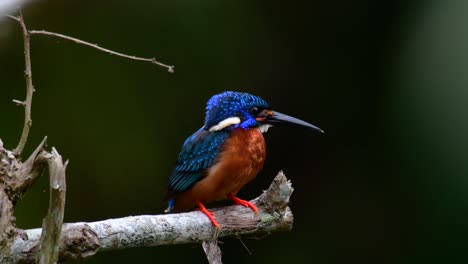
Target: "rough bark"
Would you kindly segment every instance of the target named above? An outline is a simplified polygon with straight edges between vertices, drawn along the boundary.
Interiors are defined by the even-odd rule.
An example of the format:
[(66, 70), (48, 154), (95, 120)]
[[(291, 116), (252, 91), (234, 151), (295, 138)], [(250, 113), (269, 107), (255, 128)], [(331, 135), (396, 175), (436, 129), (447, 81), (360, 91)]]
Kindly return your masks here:
[(65, 208), (66, 184), (65, 173), (68, 162), (63, 163), (61, 155), (57, 152), (55, 148), (52, 148), (52, 152), (45, 156), (48, 162), (49, 178), (49, 206), (47, 215), (44, 219), (41, 237), (41, 247), (39, 259), (39, 264), (54, 264), (58, 260), (60, 240)]

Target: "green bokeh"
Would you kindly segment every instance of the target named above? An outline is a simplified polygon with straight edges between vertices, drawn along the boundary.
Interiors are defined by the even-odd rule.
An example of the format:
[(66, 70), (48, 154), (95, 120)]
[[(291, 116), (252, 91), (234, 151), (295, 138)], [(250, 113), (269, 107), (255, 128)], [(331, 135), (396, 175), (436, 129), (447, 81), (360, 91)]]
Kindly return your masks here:
[[(70, 42), (36, 35), (32, 40), (33, 77), (36, 90), (33, 101), (33, 126), (26, 153), (30, 153), (45, 135), (70, 163), (67, 175), (67, 198), (65, 222), (90, 221), (133, 215), (162, 213), (166, 181), (184, 139), (202, 125), (206, 99), (223, 90), (247, 91), (263, 97), (277, 110), (306, 120), (323, 128), (327, 134), (319, 135), (296, 129), (274, 128), (267, 134), (268, 158), (263, 171), (240, 195), (247, 198), (255, 197), (267, 186), (278, 170), (283, 169), (296, 187), (290, 204), (296, 218), (292, 232), (275, 234), (262, 240), (243, 240), (254, 254), (249, 255), (237, 239), (223, 239), (224, 263), (338, 263), (358, 261), (362, 263), (466, 263), (466, 240), (468, 233), (468, 136), (468, 4), (462, 1), (313, 1), (293, 1), (278, 3), (267, 1), (64, 1), (35, 1), (24, 8), (25, 19), (30, 29), (45, 29), (81, 38), (108, 48), (134, 55), (154, 57), (165, 63), (175, 65), (175, 75), (157, 66), (115, 57)], [(0, 137), (8, 148), (15, 148), (21, 132), (23, 113), (10, 100), (24, 98), (23, 59), (21, 34), (15, 23), (3, 18), (0, 22), (0, 106), (1, 119)], [(197, 244), (101, 253), (84, 263), (140, 263), (168, 261), (175, 263), (203, 263), (205, 256)], [(16, 213), (18, 226), (24, 228), (39, 227), (48, 205), (47, 178), (43, 176), (19, 204)]]

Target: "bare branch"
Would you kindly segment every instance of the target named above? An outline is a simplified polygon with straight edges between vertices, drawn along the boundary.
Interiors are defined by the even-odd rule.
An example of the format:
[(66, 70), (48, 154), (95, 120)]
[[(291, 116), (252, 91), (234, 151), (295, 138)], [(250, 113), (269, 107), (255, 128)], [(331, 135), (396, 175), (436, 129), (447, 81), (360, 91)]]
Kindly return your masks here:
[[(101, 251), (123, 249), (137, 247), (145, 247), (189, 243), (201, 243), (205, 241), (211, 241), (217, 234), (210, 221), (201, 212), (195, 211), (187, 213), (162, 215), (148, 215), (127, 217), (116, 219), (110, 219), (96, 222), (64, 224), (61, 238), (59, 259), (82, 259), (93, 255)], [(292, 213), (287, 205), (292, 189), (291, 185), (281, 171), (276, 177), (268, 190), (252, 201), (260, 209), (257, 217), (250, 209), (239, 206), (231, 206), (214, 209), (213, 212), (222, 228), (219, 237), (248, 235), (250, 237), (262, 237), (274, 231), (288, 230), (292, 229), (293, 217)], [(31, 229), (25, 231), (25, 235), (16, 237), (12, 247), (10, 259), (11, 263), (17, 263), (21, 261), (32, 261), (37, 251), (42, 229)]]
[(7, 192), (2, 188), (0, 188), (0, 263), (6, 263), (5, 259), (11, 252), (11, 248), (14, 242), (15, 235), (17, 235), (15, 227), (12, 223), (14, 216), (13, 217), (14, 206), (8, 196)]
[(32, 80), (31, 60), (30, 47), (30, 35), (24, 22), (22, 14), (20, 9), (19, 17), (15, 17), (8, 15), (8, 17), (18, 22), (22, 30), (23, 36), (24, 47), (25, 61), (25, 68), (26, 90), (26, 98), (24, 102), (25, 110), (25, 116), (23, 129), (21, 137), (17, 147), (16, 147), (14, 151), (16, 155), (21, 155), (27, 142), (28, 137), (30, 129), (32, 125), (31, 112), (33, 91), (34, 91)]
[(9, 183), (9, 185), (12, 190), (11, 199), (16, 202), (31, 185), (37, 180), (44, 170), (47, 164), (46, 159), (46, 152), (44, 152), (47, 140), (47, 137), (45, 137), (41, 142), (26, 161), (18, 166), (16, 170), (14, 170), (14, 176)]
[(6, 17), (7, 17), (18, 22), (20, 22), (20, 19), (17, 17), (10, 15), (6, 15)]
[(43, 35), (55, 37), (75, 42), (75, 43), (91, 47), (109, 54), (137, 61), (149, 62), (156, 65), (166, 68), (170, 73), (174, 73), (174, 65), (167, 65), (158, 61), (154, 58), (146, 58), (128, 55), (108, 49), (100, 47), (96, 44), (93, 44), (76, 38), (61, 34), (42, 30), (28, 30), (24, 21), (21, 10), (19, 10), (19, 17), (8, 15), (5, 16), (19, 23), (22, 30), (23, 36), (25, 60), (25, 75), (27, 92), (25, 101), (13, 100), (16, 104), (25, 106), (25, 117), (23, 129), (21, 137), (17, 147), (14, 149), (15, 154), (19, 156), (23, 151), (27, 141), (30, 129), (32, 125), (31, 113), (32, 101), (32, 96), (34, 91), (34, 87), (32, 81), (32, 75), (30, 43), (30, 39), (31, 35)]
[(50, 178), (49, 183), (49, 188), (50, 192), (49, 197), (49, 207), (47, 215), (44, 219), (41, 237), (40, 255), (39, 264), (52, 264), (57, 263), (59, 252), (60, 238), (63, 221), (65, 206), (65, 200), (66, 186), (65, 173), (68, 162), (63, 163), (62, 158), (55, 148), (52, 148), (52, 153), (49, 153), (46, 157), (48, 160), (48, 166)]
[(12, 101), (18, 105), (21, 106), (19, 105), (23, 106), (26, 106), (26, 103), (23, 101), (18, 100), (14, 99)]
[(167, 65), (158, 61), (154, 58), (146, 58), (128, 55), (110, 50), (110, 49), (103, 48), (95, 44), (90, 43), (76, 38), (61, 34), (47, 31), (43, 30), (31, 30), (29, 33), (32, 35), (42, 35), (51, 36), (71, 41), (75, 42), (75, 43), (91, 47), (98, 50), (108, 53), (108, 54), (133, 60), (140, 61), (149, 62), (153, 64), (158, 65), (162, 67), (167, 68), (169, 73), (174, 73), (174, 65)]
[(209, 264), (222, 264), (222, 253), (218, 245), (217, 244), (217, 240), (214, 240), (210, 241), (205, 241), (202, 243), (202, 247), (204, 251), (207, 258)]
[(17, 167), (16, 158), (13, 153), (3, 148), (3, 143), (0, 139), (0, 263), (4, 263), (6, 258), (11, 252), (11, 248), (17, 234), (16, 230), (13, 224), (14, 205), (9, 196), (8, 190), (3, 186), (7, 185), (9, 180), (13, 178), (13, 172)]
[(23, 231), (15, 228), (14, 208), (16, 203), (21, 197), (26, 190), (39, 176), (42, 172), (46, 164), (44, 157), (44, 148), (46, 137), (30, 156), (25, 163), (19, 162), (14, 152), (4, 149), (0, 139), (0, 263), (9, 263), (11, 248), (16, 236), (24, 236)]

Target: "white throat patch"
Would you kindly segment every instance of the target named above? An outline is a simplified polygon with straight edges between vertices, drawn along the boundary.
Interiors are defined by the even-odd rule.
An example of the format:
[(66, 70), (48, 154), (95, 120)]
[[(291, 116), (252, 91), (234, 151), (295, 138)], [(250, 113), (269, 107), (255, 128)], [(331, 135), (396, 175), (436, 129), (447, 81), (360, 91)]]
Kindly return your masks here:
[(230, 117), (228, 118), (223, 120), (217, 124), (209, 128), (209, 131), (212, 132), (221, 130), (229, 126), (234, 125), (241, 123), (241, 121), (239, 117)]
[(272, 125), (266, 124), (262, 124), (264, 125), (260, 125), (258, 128), (261, 133), (266, 133), (271, 126)]

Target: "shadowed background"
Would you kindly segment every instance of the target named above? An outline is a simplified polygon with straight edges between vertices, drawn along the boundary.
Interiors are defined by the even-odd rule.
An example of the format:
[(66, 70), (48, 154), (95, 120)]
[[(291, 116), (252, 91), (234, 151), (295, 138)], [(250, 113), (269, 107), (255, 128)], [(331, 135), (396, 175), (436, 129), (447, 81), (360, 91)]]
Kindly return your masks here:
[[(296, 187), (290, 204), (296, 218), (292, 232), (275, 234), (262, 240), (243, 239), (253, 254), (249, 255), (237, 239), (222, 239), (223, 263), (338, 263), (358, 261), (362, 263), (466, 262), (468, 162), (468, 3), (461, 1), (293, 1), (277, 3), (266, 1), (66, 1), (35, 1), (23, 9), (29, 29), (43, 29), (73, 36), (128, 54), (155, 58), (175, 67), (175, 75), (157, 66), (114, 57), (68, 41), (35, 35), (32, 40), (32, 69), (36, 92), (33, 99), (33, 126), (25, 153), (30, 153), (45, 135), (69, 162), (65, 222), (90, 221), (133, 215), (162, 213), (167, 178), (185, 138), (202, 126), (206, 99), (224, 90), (246, 91), (261, 96), (277, 110), (311, 122), (327, 132), (323, 135), (297, 129), (272, 128), (266, 136), (268, 151), (266, 164), (260, 175), (242, 191), (241, 197), (253, 198), (262, 192), (281, 168)], [(23, 99), (25, 92), (23, 73), (24, 67), (21, 33), (16, 23), (2, 18), (0, 22), (0, 136), (7, 148), (14, 149), (19, 139), (23, 121), (23, 110), (12, 103), (11, 99)], [(198, 244), (108, 252), (86, 259), (84, 263), (149, 263), (167, 261), (174, 263), (204, 263), (205, 257)], [(47, 177), (42, 177), (17, 206), (17, 225), (22, 228), (39, 227), (48, 207)]]

